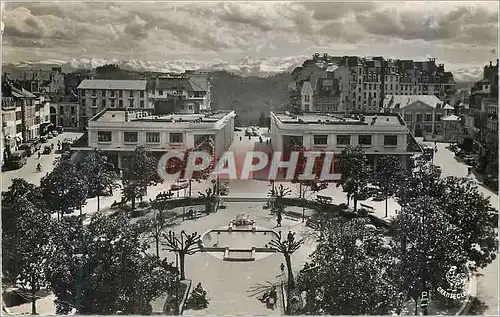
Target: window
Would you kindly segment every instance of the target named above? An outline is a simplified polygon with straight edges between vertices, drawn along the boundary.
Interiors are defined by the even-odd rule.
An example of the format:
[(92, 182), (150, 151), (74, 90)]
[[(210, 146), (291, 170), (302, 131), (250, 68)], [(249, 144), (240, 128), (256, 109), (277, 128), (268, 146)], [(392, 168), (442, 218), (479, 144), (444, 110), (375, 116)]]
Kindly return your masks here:
[(121, 89), (119, 92), (119, 97), (123, 97), (123, 92)]
[(350, 135), (337, 135), (337, 145), (350, 145), (350, 141), (351, 139)]
[(123, 100), (119, 100), (119, 107), (122, 108), (123, 106)]
[(158, 132), (146, 132), (146, 142), (149, 143), (159, 143), (160, 141), (160, 133)]
[(426, 113), (425, 116), (425, 121), (429, 122), (432, 121), (432, 114), (430, 113)]
[(385, 135), (384, 138), (384, 146), (397, 146), (397, 136), (395, 135)]
[(412, 114), (410, 113), (406, 113), (405, 116), (405, 121), (407, 122), (411, 122), (412, 120)]
[(307, 102), (311, 101), (310, 100), (310, 96), (309, 95), (305, 95), (304, 97), (304, 101)]
[(111, 102), (111, 108), (114, 108), (115, 106), (115, 100), (113, 99), (109, 102)]
[(92, 96), (96, 96), (96, 90), (92, 90)]
[(424, 131), (428, 133), (431, 133), (432, 131), (432, 125), (426, 124), (424, 127)]
[(159, 90), (159, 95), (163, 95), (163, 90)]
[(183, 143), (183, 134), (181, 133), (169, 133), (170, 143)]
[(310, 111), (310, 107), (309, 104), (306, 104), (305, 107), (305, 112), (309, 112)]
[(129, 101), (129, 105), (130, 107), (134, 107), (134, 99), (130, 99)]
[(314, 135), (314, 145), (327, 145), (328, 141), (328, 135)]
[(22, 124), (17, 124), (16, 127), (16, 134), (19, 133), (23, 132), (22, 131)]
[(189, 110), (193, 110), (193, 105), (189, 104), (188, 107)]
[(113, 90), (110, 91), (110, 96), (113, 97), (115, 96), (115, 91)]
[(417, 122), (421, 122), (422, 120), (422, 114), (418, 113), (417, 115), (416, 113), (416, 120)]
[(111, 142), (112, 140), (112, 135), (111, 131), (98, 131), (98, 142)]
[(141, 100), (140, 103), (140, 107), (143, 108), (144, 108), (144, 100)]
[(138, 141), (138, 133), (136, 132), (124, 132), (124, 142), (129, 143), (137, 143)]
[(436, 114), (436, 121), (440, 122), (439, 121), (441, 120), (442, 116), (442, 114)]
[(102, 107), (104, 107), (105, 109), (106, 105), (106, 101), (104, 98), (102, 101)]
[(75, 114), (75, 107), (73, 106), (72, 105), (70, 109), (71, 113), (71, 114)]
[(144, 91), (140, 91), (140, 98), (144, 98)]
[(92, 101), (92, 107), (97, 107), (97, 101), (98, 100), (94, 99)]
[(358, 139), (358, 143), (361, 145), (371, 145), (372, 143), (372, 136), (370, 135), (359, 135)]
[(86, 101), (87, 100), (83, 99), (82, 98), (81, 103), (84, 107), (86, 105)]

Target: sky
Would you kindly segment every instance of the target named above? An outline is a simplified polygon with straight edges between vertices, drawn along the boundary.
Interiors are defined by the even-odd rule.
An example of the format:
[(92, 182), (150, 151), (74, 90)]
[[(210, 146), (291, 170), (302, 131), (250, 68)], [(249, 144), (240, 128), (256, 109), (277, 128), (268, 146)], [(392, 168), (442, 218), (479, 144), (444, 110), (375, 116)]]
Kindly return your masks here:
[(310, 55), (316, 52), (327, 52), (333, 55), (383, 56), (396, 58), (419, 59), (434, 57), (443, 62), (458, 65), (483, 65), (496, 58), (498, 43), (498, 5), (496, 1), (486, 2), (473, 1), (437, 2), (412, 1), (408, 2), (273, 2), (269, 1), (253, 2), (104, 2), (61, 1), (40, 3), (6, 2), (2, 12), (2, 54), (3, 62), (19, 62), (25, 60), (69, 60), (73, 58), (95, 58), (124, 60), (135, 59), (153, 61), (188, 59), (207, 61), (240, 59), (245, 57), (262, 58)]

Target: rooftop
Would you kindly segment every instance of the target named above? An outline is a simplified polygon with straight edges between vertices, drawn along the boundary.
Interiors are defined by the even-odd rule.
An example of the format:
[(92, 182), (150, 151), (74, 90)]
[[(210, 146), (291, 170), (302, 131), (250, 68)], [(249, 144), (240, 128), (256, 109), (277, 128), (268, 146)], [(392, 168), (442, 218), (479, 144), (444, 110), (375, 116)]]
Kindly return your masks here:
[(106, 109), (92, 118), (92, 121), (99, 122), (112, 122), (117, 123), (126, 122), (126, 113), (128, 112), (128, 122), (163, 122), (167, 123), (184, 122), (195, 122), (195, 121), (207, 123), (213, 123), (218, 121), (231, 112), (228, 111), (224, 112), (218, 111), (220, 112), (197, 114), (179, 114), (159, 115), (155, 115), (145, 111), (129, 111), (124, 109), (118, 110), (113, 109), (113, 110)]
[(404, 126), (405, 124), (399, 115), (395, 113), (389, 113), (369, 115), (346, 115), (342, 113), (334, 114), (306, 113), (308, 114), (299, 115), (287, 113), (273, 113), (281, 123), (290, 124), (324, 125), (374, 125), (378, 126), (385, 125), (393, 125)]
[(147, 82), (146, 80), (111, 80), (89, 79), (84, 79), (80, 84), (77, 89), (98, 89), (121, 90), (146, 90), (146, 86)]
[(428, 105), (433, 108), (441, 108), (449, 110), (453, 110), (454, 108), (448, 104), (442, 101), (437, 97), (433, 95), (387, 95), (384, 100), (384, 108), (403, 108), (414, 103), (415, 102), (419, 101), (423, 103)]
[(460, 117), (459, 117), (455, 115), (451, 115), (441, 118), (442, 121), (446, 121), (451, 122), (449, 121), (453, 122), (460, 121)]

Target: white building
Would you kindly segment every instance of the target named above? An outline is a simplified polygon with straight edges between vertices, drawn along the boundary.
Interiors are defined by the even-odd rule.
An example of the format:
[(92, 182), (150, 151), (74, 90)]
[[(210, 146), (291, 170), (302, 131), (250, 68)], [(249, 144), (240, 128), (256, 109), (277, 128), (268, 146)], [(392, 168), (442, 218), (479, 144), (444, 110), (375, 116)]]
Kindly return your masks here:
[(146, 91), (147, 80), (112, 80), (90, 79), (84, 79), (78, 87), (78, 94), (80, 106), (80, 126), (85, 127), (89, 119), (93, 117), (102, 110), (107, 108), (126, 109), (150, 109), (154, 107), (149, 101)]
[(399, 113), (405, 121), (413, 135), (417, 137), (423, 137), (430, 140), (440, 140), (444, 139), (444, 127), (441, 119), (446, 116), (453, 114), (454, 108), (433, 95), (388, 95), (384, 100), (384, 111), (390, 113)]
[(144, 111), (137, 110), (131, 111), (107, 109), (100, 112), (89, 121), (86, 134), (87, 142), (83, 145), (76, 144), (77, 150), (90, 150), (97, 148), (107, 153), (115, 160), (119, 168), (122, 164), (123, 159), (130, 155), (138, 145), (145, 145), (159, 157), (169, 150), (183, 150), (199, 148), (202, 144), (207, 143), (213, 144), (212, 153), (217, 156), (221, 156), (224, 151), (228, 149), (233, 140), (235, 111), (227, 112), (215, 112), (211, 114), (175, 114), (160, 116)]
[(349, 145), (354, 146), (361, 145), (367, 155), (369, 163), (375, 165), (378, 156), (391, 154), (399, 157), (405, 165), (408, 157), (421, 151), (419, 147), (409, 132), (403, 119), (397, 114), (383, 114), (368, 116), (349, 116), (341, 114), (329, 115), (312, 114), (296, 115), (285, 113), (271, 113), (270, 115), (271, 121), (271, 140), (273, 151), (289, 152), (296, 146), (303, 147), (307, 150), (314, 151), (328, 151), (338, 154)]

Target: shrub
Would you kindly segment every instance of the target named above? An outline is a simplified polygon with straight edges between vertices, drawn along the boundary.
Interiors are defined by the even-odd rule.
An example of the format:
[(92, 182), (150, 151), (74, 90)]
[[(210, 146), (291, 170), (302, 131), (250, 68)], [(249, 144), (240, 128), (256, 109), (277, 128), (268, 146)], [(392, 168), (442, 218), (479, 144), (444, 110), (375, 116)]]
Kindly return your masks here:
[(145, 201), (140, 201), (137, 206), (140, 208), (147, 208), (149, 206), (149, 202)]

